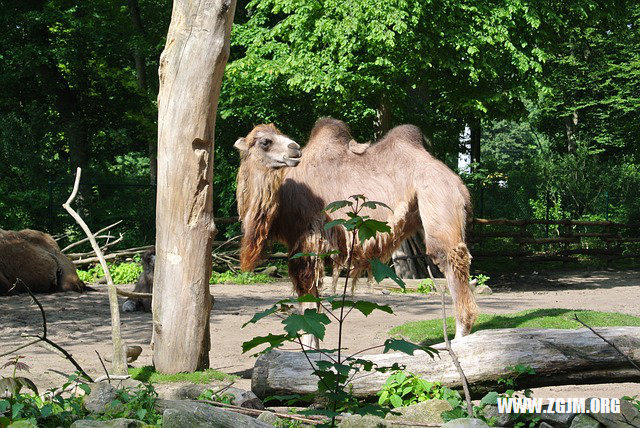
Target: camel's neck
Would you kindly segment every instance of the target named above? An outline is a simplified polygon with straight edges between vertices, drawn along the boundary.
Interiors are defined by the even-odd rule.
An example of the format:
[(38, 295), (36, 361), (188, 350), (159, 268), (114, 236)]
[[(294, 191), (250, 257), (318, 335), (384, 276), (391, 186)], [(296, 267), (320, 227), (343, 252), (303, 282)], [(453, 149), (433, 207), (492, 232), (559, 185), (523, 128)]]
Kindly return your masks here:
[(243, 224), (244, 233), (241, 251), (241, 265), (244, 270), (252, 270), (258, 261), (267, 241), (272, 223), (279, 210), (279, 191), (286, 174), (286, 168), (280, 169), (266, 168), (249, 158), (242, 160), (238, 175), (237, 191), (238, 211)]

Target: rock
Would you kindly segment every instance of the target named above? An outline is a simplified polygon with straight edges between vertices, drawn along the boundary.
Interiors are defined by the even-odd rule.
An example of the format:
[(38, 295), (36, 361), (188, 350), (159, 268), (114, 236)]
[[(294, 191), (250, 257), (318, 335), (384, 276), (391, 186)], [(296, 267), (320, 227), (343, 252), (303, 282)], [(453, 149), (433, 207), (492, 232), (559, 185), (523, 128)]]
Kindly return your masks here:
[(372, 415), (351, 415), (344, 418), (338, 426), (341, 428), (389, 428), (393, 426), (383, 419)]
[(210, 389), (216, 390), (222, 388), (228, 384), (224, 383), (195, 384), (186, 382), (174, 382), (176, 383), (160, 384), (154, 385), (159, 398), (170, 400), (174, 400), (197, 399), (205, 390)]
[(456, 419), (448, 422), (441, 427), (443, 428), (488, 428), (489, 426), (483, 421), (479, 419), (471, 418), (459, 418), (461, 419)]
[(553, 428), (555, 427), (545, 422), (541, 422), (539, 426), (537, 427), (540, 428)]
[(585, 414), (577, 414), (573, 419), (570, 428), (598, 428), (602, 426), (598, 421), (589, 416)]
[(381, 292), (384, 295), (389, 295), (391, 293), (390, 290), (386, 289), (382, 289)]
[(70, 428), (137, 428), (145, 426), (145, 424), (138, 420), (120, 418), (106, 421), (86, 420), (88, 419), (78, 420), (72, 423)]
[(489, 420), (494, 419), (495, 421), (495, 425), (499, 427), (508, 426), (512, 425), (512, 421), (514, 420), (516, 415), (509, 413), (499, 413), (497, 405), (486, 405), (482, 411), (484, 416)]
[(156, 401), (156, 408), (163, 412), (163, 428), (202, 427), (231, 428), (241, 427), (248, 428), (270, 428), (272, 425), (266, 423), (246, 415), (232, 412), (203, 403), (186, 400), (177, 401), (160, 399)]
[(443, 421), (440, 413), (447, 411), (452, 410), (452, 406), (447, 401), (443, 400), (432, 399), (405, 407), (397, 408), (392, 411), (396, 412), (401, 414), (395, 415), (391, 413), (386, 415), (385, 419), (390, 420), (398, 420), (427, 423), (442, 423)]
[[(632, 403), (626, 400), (620, 400), (620, 413), (590, 413), (591, 417), (599, 422), (607, 428), (635, 428), (640, 427), (640, 412), (634, 407)], [(586, 408), (590, 410), (590, 399), (586, 399)]]
[(539, 417), (542, 422), (545, 422), (555, 428), (565, 428), (570, 426), (571, 421), (574, 417), (576, 413), (537, 413), (533, 416)]
[(264, 410), (265, 408), (262, 402), (253, 392), (233, 387), (229, 387), (220, 394), (229, 394), (233, 396), (232, 404), (245, 408)]
[(475, 288), (475, 294), (484, 295), (491, 295), (493, 292), (491, 288), (489, 286), (485, 285), (482, 285)]
[(270, 425), (275, 426), (279, 423), (282, 419), (275, 415), (273, 412), (265, 411), (260, 414), (257, 418), (257, 420), (261, 421)]
[(103, 413), (108, 405), (117, 398), (115, 387), (106, 382), (101, 382), (88, 385), (91, 389), (90, 393), (84, 397), (84, 405), (86, 409), (92, 413)]

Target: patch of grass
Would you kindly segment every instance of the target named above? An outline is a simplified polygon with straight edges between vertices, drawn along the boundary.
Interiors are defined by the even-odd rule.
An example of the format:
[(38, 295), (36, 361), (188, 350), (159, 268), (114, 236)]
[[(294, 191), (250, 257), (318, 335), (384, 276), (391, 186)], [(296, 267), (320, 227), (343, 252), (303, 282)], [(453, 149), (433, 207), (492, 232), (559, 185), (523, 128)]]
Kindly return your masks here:
[(247, 285), (249, 284), (266, 283), (277, 281), (277, 279), (265, 274), (246, 272), (235, 273), (231, 271), (227, 271), (221, 273), (213, 271), (210, 281), (210, 284), (220, 284), (229, 283)]
[[(582, 310), (556, 309), (537, 309), (521, 311), (516, 313), (496, 315), (488, 314), (480, 314), (471, 332), (488, 329), (515, 328), (577, 329), (584, 327), (574, 319), (574, 313), (584, 322), (593, 327), (628, 326), (640, 326), (640, 317), (617, 313)], [(388, 332), (391, 336), (404, 338), (408, 340), (426, 345), (443, 342), (442, 320), (435, 319), (426, 321), (410, 322), (393, 328)], [(453, 317), (447, 317), (448, 337), (453, 338), (455, 334), (455, 322)]]
[[(139, 262), (107, 263), (113, 280), (116, 285), (134, 283), (142, 272), (143, 269)], [(77, 270), (77, 274), (82, 281), (89, 283), (93, 283), (105, 275), (101, 265), (97, 264), (92, 267), (88, 270)]]
[(189, 382), (199, 384), (205, 384), (214, 381), (236, 380), (237, 376), (225, 374), (225, 373), (212, 369), (190, 373), (164, 374), (156, 372), (154, 366), (145, 366), (138, 368), (129, 368), (129, 374), (132, 378), (143, 382), (156, 383)]

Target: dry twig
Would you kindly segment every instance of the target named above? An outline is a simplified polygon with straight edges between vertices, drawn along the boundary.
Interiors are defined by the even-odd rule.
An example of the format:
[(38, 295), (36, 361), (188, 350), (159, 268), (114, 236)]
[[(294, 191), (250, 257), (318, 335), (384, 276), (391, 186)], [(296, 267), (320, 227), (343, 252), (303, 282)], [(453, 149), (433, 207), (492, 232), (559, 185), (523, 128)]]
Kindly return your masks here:
[(575, 320), (587, 328), (618, 352), (622, 356), (635, 368), (640, 371), (640, 367), (627, 355), (620, 350), (614, 343), (608, 340), (596, 331), (590, 326), (585, 323), (578, 318), (577, 314), (574, 313)]
[(99, 260), (105, 274), (107, 280), (110, 310), (111, 310), (112, 337), (113, 349), (113, 363), (112, 361), (113, 371), (117, 374), (126, 374), (127, 370), (126, 355), (120, 331), (120, 319), (116, 288), (111, 277), (106, 261), (96, 241), (94, 236), (87, 225), (81, 217), (71, 206), (71, 205), (77, 194), (81, 176), (81, 168), (77, 168), (76, 178), (72, 192), (68, 199), (63, 205), (66, 211), (73, 217), (83, 230), (87, 236)]
[[(451, 346), (447, 331), (445, 300), (445, 292), (444, 287), (440, 287), (443, 328), (445, 346), (452, 359), (453, 362), (460, 376), (462, 383), (469, 417), (473, 417), (473, 407), (467, 379), (458, 359)], [(429, 266), (427, 266), (428, 273), (434, 285), (436, 284), (435, 278), (433, 276)]]
[[(89, 238), (85, 238), (83, 239), (78, 241), (70, 244), (65, 247), (61, 250), (63, 253), (69, 250), (70, 249), (89, 241)], [(100, 238), (100, 234), (112, 228), (121, 223), (122, 223), (122, 219), (98, 231), (94, 234), (92, 235), (96, 238)]]
[(92, 382), (93, 382), (92, 378), (88, 375), (71, 355), (63, 348), (47, 337), (47, 328), (46, 315), (42, 305), (35, 296), (26, 284), (19, 279), (18, 279), (12, 288), (15, 288), (19, 282), (21, 283), (38, 307), (42, 317), (42, 335), (27, 336), (30, 337), (34, 337), (37, 339), (24, 345), (22, 345), (7, 352), (0, 354), (1, 357), (17, 352), (19, 350), (31, 345), (43, 342), (55, 349), (55, 350), (61, 354), (76, 367), (83, 377)]

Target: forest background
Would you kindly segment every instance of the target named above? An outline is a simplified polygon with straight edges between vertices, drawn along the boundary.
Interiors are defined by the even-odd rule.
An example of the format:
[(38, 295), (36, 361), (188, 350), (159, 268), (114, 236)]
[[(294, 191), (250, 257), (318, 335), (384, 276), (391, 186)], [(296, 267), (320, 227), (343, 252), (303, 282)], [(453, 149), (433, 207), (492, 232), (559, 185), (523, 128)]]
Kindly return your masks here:
[[(461, 174), (471, 190), (476, 217), (488, 217), (640, 221), (640, 49), (640, 2), (577, 0), (571, 2), (508, 0), (496, 1), (408, 0), (256, 0), (238, 2), (231, 40), (231, 51), (222, 86), (215, 137), (214, 215), (235, 216), (235, 174), (239, 161), (232, 144), (256, 124), (272, 122), (298, 142), (304, 143), (317, 117), (330, 116), (347, 121), (359, 142), (373, 140), (393, 126), (407, 122), (419, 126), (426, 135), (425, 147)], [(0, 11), (3, 42), (0, 51), (0, 229), (32, 228), (74, 235), (76, 227), (60, 208), (71, 188), (75, 167), (84, 168), (80, 208), (94, 229), (124, 219), (125, 247), (152, 244), (155, 236), (155, 150), (157, 138), (157, 69), (171, 14), (170, 0), (25, 0), (7, 3)], [(220, 237), (239, 233), (237, 224), (222, 228)]]

